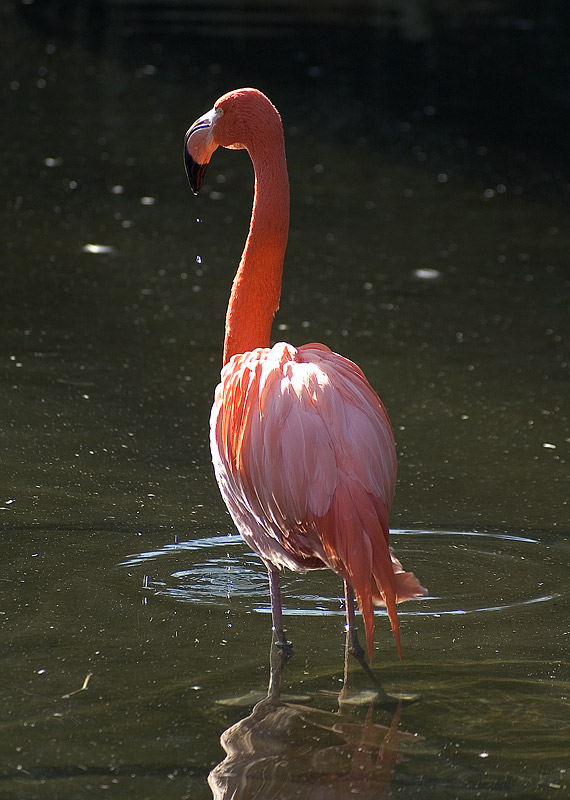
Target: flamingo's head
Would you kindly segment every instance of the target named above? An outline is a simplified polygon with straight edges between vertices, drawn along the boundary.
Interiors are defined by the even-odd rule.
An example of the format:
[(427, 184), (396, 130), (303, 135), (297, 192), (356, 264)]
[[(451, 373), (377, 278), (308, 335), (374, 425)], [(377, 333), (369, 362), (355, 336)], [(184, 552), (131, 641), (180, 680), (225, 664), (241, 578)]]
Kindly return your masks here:
[(281, 119), (276, 109), (266, 96), (258, 90), (249, 88), (230, 91), (218, 99), (212, 109), (200, 118), (190, 127), (185, 136), (184, 147), (184, 160), (186, 171), (192, 191), (197, 194), (202, 184), (206, 168), (214, 151), (220, 146), (232, 149), (247, 149), (250, 153), (266, 141), (268, 134), (282, 136)]

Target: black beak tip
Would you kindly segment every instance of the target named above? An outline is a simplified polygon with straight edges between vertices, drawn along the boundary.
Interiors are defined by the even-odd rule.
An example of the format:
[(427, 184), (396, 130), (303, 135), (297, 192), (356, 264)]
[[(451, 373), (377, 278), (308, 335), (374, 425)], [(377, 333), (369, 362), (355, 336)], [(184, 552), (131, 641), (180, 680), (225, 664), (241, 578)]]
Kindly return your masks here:
[(195, 161), (185, 147), (184, 158), (185, 169), (192, 192), (197, 195), (202, 185), (207, 166), (207, 164), (200, 164)]

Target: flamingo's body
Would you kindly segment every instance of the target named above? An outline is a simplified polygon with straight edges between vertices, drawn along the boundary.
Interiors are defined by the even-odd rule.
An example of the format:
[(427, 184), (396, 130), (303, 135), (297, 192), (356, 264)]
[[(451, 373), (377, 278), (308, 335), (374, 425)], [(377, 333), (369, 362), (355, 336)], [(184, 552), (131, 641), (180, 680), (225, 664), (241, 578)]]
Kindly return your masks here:
[(236, 526), (249, 546), (260, 555), (269, 570), (274, 628), (284, 643), (278, 577), (280, 567), (301, 571), (330, 567), (345, 580), (349, 626), (354, 624), (351, 613), (353, 586), (365, 623), (368, 651), (372, 655), (374, 631), (373, 604), (386, 606), (399, 654), (400, 648), (396, 602), (426, 594), (413, 574), (405, 572), (389, 548), (388, 518), (396, 480), (396, 457), (392, 427), (383, 405), (357, 365), (317, 343), (296, 348), (283, 342), (269, 347), (271, 324), (278, 305), (289, 218), (289, 195), (281, 119), (269, 100), (254, 88), (231, 92), (219, 99), (210, 113), (199, 119), (187, 132), (185, 144), (186, 169), (194, 192), (200, 188), (205, 167), (217, 146), (247, 148), (253, 161), (256, 179), (254, 203), (249, 234), (232, 290), (226, 321), (224, 363), (211, 414), (211, 449), (216, 476), (225, 502)]

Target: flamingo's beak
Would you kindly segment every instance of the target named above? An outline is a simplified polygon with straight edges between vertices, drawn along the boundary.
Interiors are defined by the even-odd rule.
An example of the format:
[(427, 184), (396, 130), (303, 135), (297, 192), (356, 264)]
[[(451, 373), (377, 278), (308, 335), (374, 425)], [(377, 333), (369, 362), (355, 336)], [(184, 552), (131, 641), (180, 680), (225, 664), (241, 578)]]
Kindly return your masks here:
[(197, 195), (201, 187), (206, 169), (212, 154), (217, 147), (213, 140), (213, 124), (217, 116), (217, 110), (213, 109), (207, 114), (201, 117), (190, 127), (185, 136), (184, 145), (184, 161), (186, 173), (193, 193)]
[(205, 172), (206, 172), (207, 164), (201, 164), (197, 163), (189, 152), (187, 144), (188, 136), (187, 133), (184, 154), (185, 169), (189, 182), (190, 186), (194, 194), (197, 195), (202, 185)]

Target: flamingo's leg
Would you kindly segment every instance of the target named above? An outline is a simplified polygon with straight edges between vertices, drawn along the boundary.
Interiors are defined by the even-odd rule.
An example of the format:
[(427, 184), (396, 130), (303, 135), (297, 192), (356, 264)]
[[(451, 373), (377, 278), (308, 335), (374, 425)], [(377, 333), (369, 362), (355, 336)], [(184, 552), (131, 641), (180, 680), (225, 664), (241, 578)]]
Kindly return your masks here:
[[(346, 653), (354, 656), (359, 663), (365, 673), (378, 691), (380, 697), (384, 698), (386, 695), (377, 678), (372, 672), (367, 660), (365, 652), (360, 643), (358, 638), (355, 614), (355, 603), (354, 592), (352, 587), (345, 579), (344, 584), (347, 623), (346, 630)], [(346, 661), (345, 663), (345, 677), (346, 675)]]
[[(358, 640), (355, 616), (355, 601), (353, 588), (348, 582), (344, 581), (346, 609), (347, 622), (346, 631), (345, 662), (343, 691), (347, 693), (348, 677), (348, 656), (353, 655), (356, 659), (371, 682), (378, 694), (375, 702), (381, 706), (390, 708), (395, 706), (402, 701), (413, 702), (418, 699), (419, 695), (410, 695), (394, 696), (387, 693), (383, 688), (379, 679), (372, 671), (367, 661), (365, 652)], [(341, 700), (344, 695), (341, 691)]]
[(345, 602), (347, 625), (346, 629), (348, 645), (350, 654), (354, 655), (361, 664), (366, 662), (365, 652), (360, 644), (358, 637), (355, 614), (355, 601), (353, 587), (344, 579)]
[(292, 651), (292, 644), (286, 640), (283, 625), (282, 609), (279, 574), (279, 569), (267, 563), (269, 581), (270, 595), (273, 625), (274, 641), (277, 646), (287, 652)]

